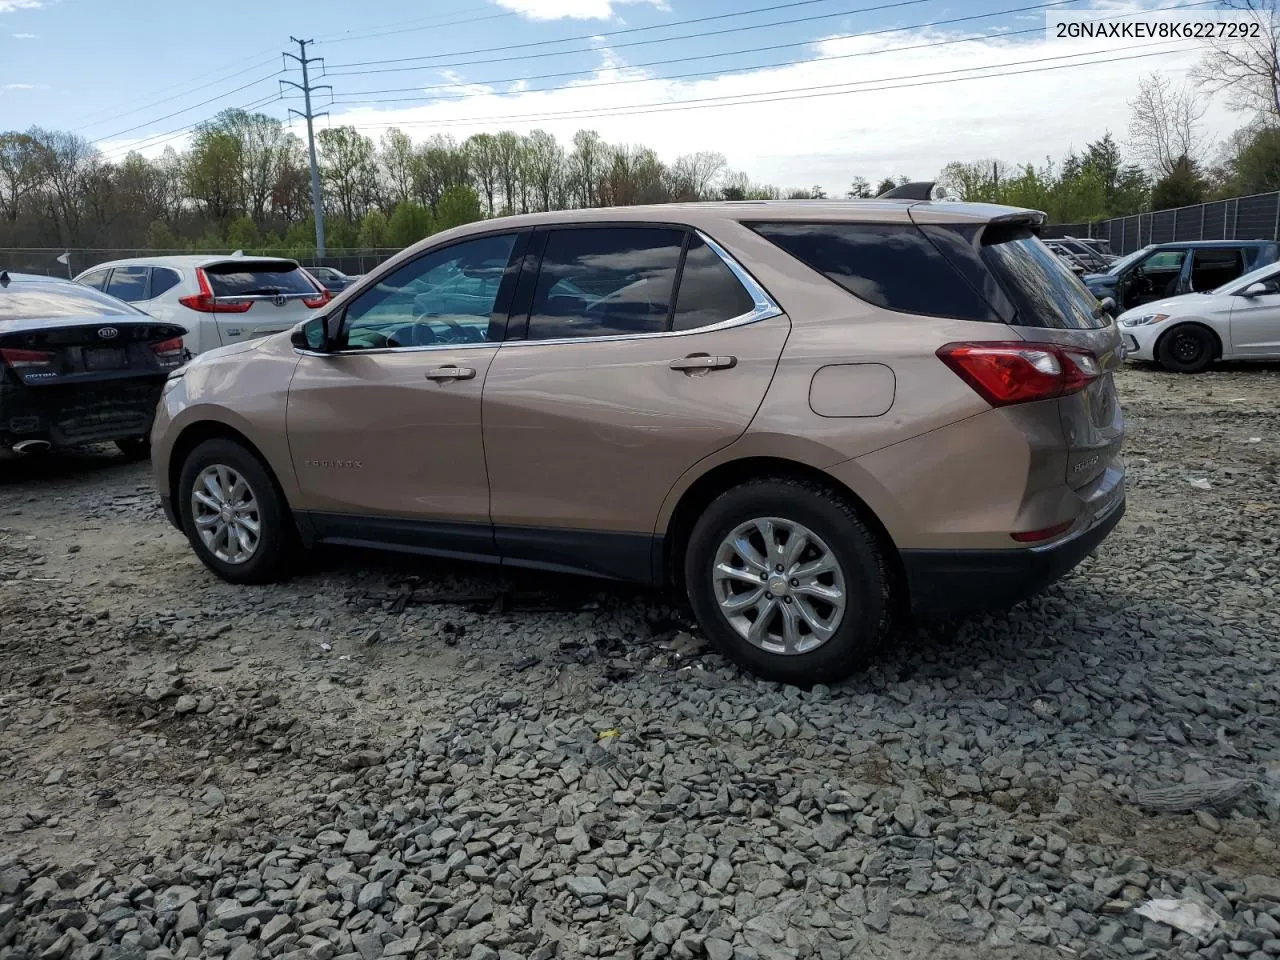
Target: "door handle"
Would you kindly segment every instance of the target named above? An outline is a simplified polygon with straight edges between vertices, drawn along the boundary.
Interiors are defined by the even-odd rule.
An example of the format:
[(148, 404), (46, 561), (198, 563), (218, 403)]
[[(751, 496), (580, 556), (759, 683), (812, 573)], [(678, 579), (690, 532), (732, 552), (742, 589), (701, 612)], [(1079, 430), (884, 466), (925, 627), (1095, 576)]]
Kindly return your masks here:
[(425, 375), (427, 379), (435, 381), (466, 380), (474, 378), (476, 374), (475, 369), (467, 367), (460, 367), (453, 365), (446, 365), (429, 370)]
[(669, 367), (674, 370), (689, 372), (705, 371), (721, 369), (729, 369), (735, 367), (737, 363), (737, 358), (733, 356), (714, 356), (703, 353), (697, 353), (671, 361)]

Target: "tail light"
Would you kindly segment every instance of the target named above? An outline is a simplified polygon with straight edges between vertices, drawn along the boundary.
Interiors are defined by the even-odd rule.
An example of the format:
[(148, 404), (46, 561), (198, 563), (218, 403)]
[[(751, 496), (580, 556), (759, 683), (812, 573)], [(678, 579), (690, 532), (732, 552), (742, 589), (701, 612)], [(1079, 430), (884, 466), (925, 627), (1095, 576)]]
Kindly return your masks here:
[(1069, 530), (1075, 524), (1072, 519), (1052, 526), (1033, 531), (1014, 532), (1010, 535), (1013, 540), (1024, 543), (1032, 543), (1045, 541)]
[(1102, 374), (1096, 357), (1087, 351), (1054, 344), (1016, 341), (950, 343), (938, 349), (937, 356), (991, 405), (996, 407), (1056, 398), (1080, 392)]
[(333, 298), (328, 289), (321, 289), (316, 297), (310, 298), (304, 298), (302, 301), (305, 306), (312, 309), (316, 309), (324, 306), (330, 302)]
[(151, 344), (151, 348), (162, 367), (175, 367), (181, 365), (184, 355), (184, 344), (182, 336), (178, 336), (166, 340)]
[(245, 313), (252, 307), (252, 301), (228, 302), (218, 302), (215, 298), (204, 270), (197, 267), (196, 274), (201, 293), (179, 298), (179, 302), (190, 309), (204, 313)]
[(56, 353), (48, 351), (27, 349), (3, 348), (0, 352), (0, 359), (6, 365), (15, 370), (31, 370), (37, 368), (51, 366), (56, 358)]

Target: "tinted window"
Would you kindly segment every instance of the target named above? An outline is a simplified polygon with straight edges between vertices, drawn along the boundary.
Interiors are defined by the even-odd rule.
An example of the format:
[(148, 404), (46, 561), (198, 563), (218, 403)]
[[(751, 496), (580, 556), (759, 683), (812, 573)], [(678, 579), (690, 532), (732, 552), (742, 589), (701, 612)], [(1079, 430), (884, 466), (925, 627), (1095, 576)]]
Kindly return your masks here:
[(102, 290), (105, 284), (109, 270), (104, 269), (87, 274), (76, 282), (98, 290)]
[(1148, 273), (1157, 272), (1163, 273), (1167, 272), (1180, 271), (1186, 255), (1186, 250), (1164, 250), (1155, 253), (1140, 263), (1141, 270)]
[(127, 302), (137, 302), (147, 299), (148, 268), (136, 266), (116, 267), (112, 272), (106, 292), (111, 295)]
[(1231, 281), (1245, 272), (1243, 252), (1238, 248), (1208, 248), (1193, 251), (1192, 260), (1191, 289), (1195, 291), (1209, 290)]
[(773, 223), (752, 225), (754, 230), (858, 297), (877, 306), (901, 312), (979, 320), (996, 320), (989, 304), (984, 301), (919, 229), (908, 224), (818, 223)]
[(152, 269), (151, 284), (149, 298), (153, 299), (176, 286), (181, 282), (181, 277), (176, 271), (168, 268), (157, 267)]
[(255, 295), (317, 293), (316, 287), (296, 264), (288, 261), (259, 261), (244, 263), (231, 262), (210, 265), (203, 268), (215, 297), (227, 297)]
[(1086, 329), (1105, 327), (1110, 319), (1104, 314), (1094, 315), (1098, 302), (1076, 275), (1024, 226), (990, 225), (983, 233), (982, 257), (1011, 300), (1016, 313), (1013, 323), (1024, 326), (1066, 329)]
[(700, 237), (692, 236), (689, 242), (683, 267), (681, 271), (672, 326), (672, 330), (688, 330), (719, 323), (751, 312), (754, 308), (754, 301), (724, 261)]
[(352, 349), (482, 342), (501, 338), (505, 325), (495, 323), (490, 334), (490, 319), (516, 238), (512, 233), (468, 240), (427, 254), (404, 265), (356, 298), (348, 307), (344, 327), (345, 348)]
[(684, 238), (683, 230), (661, 228), (612, 227), (556, 230), (549, 233), (535, 290), (528, 328), (528, 339), (546, 339), (660, 332), (667, 330), (674, 281)]
[(15, 281), (0, 290), (0, 320), (68, 318), (74, 317), (112, 315), (139, 316), (141, 312), (96, 290), (68, 282), (48, 283), (36, 281)]

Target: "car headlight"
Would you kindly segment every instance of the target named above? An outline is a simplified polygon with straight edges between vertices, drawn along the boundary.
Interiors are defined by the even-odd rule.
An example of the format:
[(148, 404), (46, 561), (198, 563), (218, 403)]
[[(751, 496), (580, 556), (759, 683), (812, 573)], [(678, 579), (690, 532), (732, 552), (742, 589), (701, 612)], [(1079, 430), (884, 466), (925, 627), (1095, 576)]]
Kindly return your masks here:
[(1168, 319), (1168, 315), (1157, 313), (1125, 318), (1119, 319), (1119, 325), (1123, 327), (1132, 327), (1156, 324)]

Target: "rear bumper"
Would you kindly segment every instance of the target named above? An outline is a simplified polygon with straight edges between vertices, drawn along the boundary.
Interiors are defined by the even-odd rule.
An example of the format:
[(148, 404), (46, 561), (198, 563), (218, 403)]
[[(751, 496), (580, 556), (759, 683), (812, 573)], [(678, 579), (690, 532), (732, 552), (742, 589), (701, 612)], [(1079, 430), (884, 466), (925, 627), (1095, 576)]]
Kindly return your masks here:
[(1065, 539), (1043, 547), (1009, 550), (903, 550), (901, 554), (907, 577), (913, 615), (927, 619), (969, 614), (1008, 607), (1035, 594), (1077, 566), (1117, 526), (1125, 511), (1125, 500), (1120, 498), (1108, 511), (1095, 517), (1090, 526)]
[(58, 449), (85, 444), (148, 437), (163, 384), (163, 376), (128, 380), (115, 380), (72, 386), (53, 385), (39, 388), (0, 386), (0, 445), (8, 446), (24, 440), (45, 440)]

